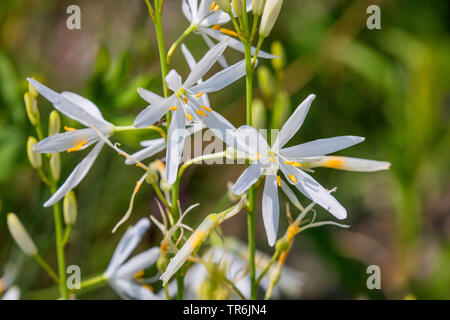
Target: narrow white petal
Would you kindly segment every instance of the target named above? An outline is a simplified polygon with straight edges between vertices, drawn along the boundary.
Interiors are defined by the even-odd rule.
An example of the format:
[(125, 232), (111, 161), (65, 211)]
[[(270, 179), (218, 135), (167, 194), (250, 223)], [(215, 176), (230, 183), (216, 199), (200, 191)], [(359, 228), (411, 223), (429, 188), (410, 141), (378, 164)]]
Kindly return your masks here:
[(115, 289), (120, 296), (124, 296), (128, 299), (145, 300), (160, 300), (161, 298), (156, 295), (150, 290), (146, 287), (139, 285), (130, 280), (121, 279), (117, 279), (110, 282), (111, 286)]
[(129, 228), (127, 230), (121, 238), (115, 250), (108, 266), (104, 274), (108, 277), (111, 277), (118, 269), (129, 256), (141, 241), (143, 236), (150, 226), (151, 224), (150, 219), (146, 218), (141, 218), (136, 224)]
[(174, 70), (170, 70), (165, 79), (166, 82), (169, 89), (175, 92), (176, 92), (181, 88), (182, 84), (182, 80), (180, 75)]
[(64, 197), (67, 193), (78, 185), (84, 178), (88, 172), (95, 161), (99, 153), (104, 145), (104, 142), (100, 141), (95, 146), (88, 154), (75, 168), (63, 184), (52, 196), (48, 201), (44, 203), (44, 207), (48, 207), (54, 204)]
[(198, 17), (203, 20), (203, 18), (207, 16), (210, 12), (210, 10), (209, 10), (213, 2), (213, 0), (201, 0), (198, 9)]
[(181, 44), (181, 49), (186, 61), (187, 62), (190, 69), (191, 70), (195, 67), (196, 63), (196, 61), (193, 56), (189, 49), (188, 49), (184, 43)]
[(61, 93), (61, 95), (81, 107), (93, 116), (102, 121), (104, 121), (104, 119), (98, 107), (92, 102), (86, 98), (79, 95), (75, 93), (67, 91)]
[[(339, 219), (344, 219), (348, 216), (345, 208), (324, 188), (315, 180), (309, 175), (303, 171), (294, 167), (287, 165), (283, 163), (280, 163), (280, 167), (289, 182), (295, 185), (298, 190), (311, 200), (315, 202), (322, 207)], [(295, 183), (293, 180), (294, 177)]]
[(371, 172), (383, 170), (388, 170), (391, 164), (389, 162), (364, 159), (350, 157), (332, 156), (325, 156), (306, 160), (309, 167), (324, 167), (337, 169), (350, 171), (365, 172)]
[(182, 11), (186, 18), (190, 21), (192, 21), (192, 14), (190, 10), (189, 6), (186, 0), (182, 0)]
[(309, 157), (320, 156), (332, 153), (349, 147), (362, 142), (366, 138), (355, 136), (340, 136), (329, 138), (316, 140), (287, 148), (281, 149), (280, 153), (283, 157), (290, 158), (296, 158)]
[(189, 75), (185, 83), (184, 82), (184, 87), (189, 88), (196, 83), (207, 73), (217, 60), (219, 56), (223, 53), (226, 48), (228, 44), (228, 41), (222, 41), (209, 50), (205, 55), (196, 65)]
[(262, 202), (262, 210), (264, 225), (266, 232), (268, 240), (268, 245), (273, 246), (277, 238), (279, 219), (279, 210), (278, 189), (277, 184), (276, 175), (270, 174), (271, 175), (266, 175), (264, 188)]
[(169, 128), (168, 137), (167, 147), (166, 166), (166, 178), (169, 185), (172, 185), (175, 181), (177, 177), (178, 169), (183, 149), (185, 137), (185, 120), (186, 118), (185, 113), (181, 105), (179, 105), (177, 110), (173, 113), (173, 118)]
[(164, 138), (160, 138), (158, 139), (143, 141), (141, 145), (145, 144), (145, 148), (131, 155), (131, 157), (125, 160), (125, 164), (129, 165), (134, 164), (143, 160), (149, 158), (165, 149), (166, 146)]
[(284, 180), (280, 179), (281, 183), (281, 186), (280, 186), (282, 190), (291, 203), (297, 208), (301, 210), (303, 210), (303, 207), (295, 194)]
[(176, 99), (174, 95), (173, 95), (156, 104), (149, 106), (139, 113), (135, 120), (133, 125), (137, 128), (141, 128), (149, 126), (160, 120), (169, 110), (173, 106), (175, 105)]
[(21, 291), (20, 290), (17, 286), (12, 286), (4, 293), (1, 299), (2, 300), (19, 300)]
[(266, 140), (254, 127), (248, 125), (244, 125), (238, 128), (238, 135), (240, 142), (238, 147), (245, 146), (245, 149), (237, 149), (240, 151), (250, 155), (255, 155), (259, 153), (266, 155), (269, 151), (269, 146)]
[(85, 128), (87, 129), (82, 129), (60, 133), (45, 138), (37, 143), (34, 148), (34, 151), (40, 153), (53, 153), (65, 151), (83, 143), (85, 143), (80, 150), (82, 150), (88, 147), (93, 143), (99, 140), (99, 136), (95, 130), (90, 128)]
[(259, 163), (255, 162), (248, 167), (239, 178), (233, 186), (232, 188), (232, 192), (237, 195), (240, 195), (249, 189), (252, 185), (256, 183), (260, 177), (263, 171), (263, 168)]
[(302, 125), (312, 102), (315, 98), (315, 94), (310, 94), (297, 108), (295, 111), (286, 122), (281, 129), (273, 145), (277, 149), (281, 148), (295, 135)]
[(140, 96), (151, 105), (155, 105), (161, 103), (164, 99), (164, 98), (150, 91), (143, 88), (138, 88), (137, 91)]
[[(209, 48), (215, 47), (213, 46), (215, 45), (214, 43), (204, 30), (208, 28), (199, 28), (198, 30), (200, 34)], [(224, 68), (228, 67), (228, 63), (223, 54), (218, 58), (218, 60), (219, 64)]]
[(217, 73), (204, 82), (193, 87), (190, 89), (194, 92), (215, 92), (220, 90), (226, 87), (232, 83), (243, 77), (246, 73), (245, 66), (245, 60), (243, 60)]
[(118, 268), (117, 272), (114, 275), (114, 277), (121, 278), (132, 278), (134, 274), (142, 270), (144, 270), (156, 263), (159, 257), (160, 253), (160, 247), (154, 247), (142, 252), (128, 260), (128, 261)]

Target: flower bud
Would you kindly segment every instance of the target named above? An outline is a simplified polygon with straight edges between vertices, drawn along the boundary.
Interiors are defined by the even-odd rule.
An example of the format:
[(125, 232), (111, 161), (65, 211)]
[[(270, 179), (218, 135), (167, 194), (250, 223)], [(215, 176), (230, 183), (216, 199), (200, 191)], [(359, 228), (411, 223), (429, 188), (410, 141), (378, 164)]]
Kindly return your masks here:
[(262, 13), (263, 12), (266, 1), (267, 0), (252, 0), (252, 11), (255, 16), (260, 16)]
[(52, 177), (54, 182), (56, 182), (59, 180), (61, 171), (61, 162), (59, 153), (54, 153), (50, 155), (50, 161), (49, 159), (50, 165), (50, 169)]
[(276, 41), (272, 43), (271, 48), (271, 53), (279, 58), (277, 59), (271, 59), (271, 62), (274, 69), (279, 72), (283, 70), (286, 64), (286, 56), (285, 51), (283, 46), (280, 41)]
[(272, 73), (268, 67), (264, 66), (260, 66), (258, 69), (257, 74), (259, 87), (263, 94), (267, 99), (270, 99), (273, 95), (276, 88), (275, 80)]
[(271, 128), (281, 128), (282, 126), (288, 118), (290, 114), (291, 105), (289, 96), (285, 91), (281, 91), (279, 92), (278, 92), (274, 102), (272, 115), (271, 122)]
[(156, 264), (157, 269), (162, 273), (164, 273), (170, 261), (170, 260), (168, 257), (166, 252), (161, 252), (160, 256), (157, 261)]
[(32, 93), (28, 92), (26, 92), (24, 96), (25, 106), (26, 106), (26, 110), (29, 120), (30, 121), (32, 125), (36, 126), (39, 122), (40, 117), (39, 110), (37, 106), (37, 102), (36, 98)]
[(60, 132), (61, 125), (61, 121), (59, 113), (55, 110), (54, 110), (50, 113), (49, 120), (49, 136), (51, 136)]
[(268, 0), (265, 5), (260, 26), (259, 32), (260, 36), (265, 38), (266, 37), (270, 34), (279, 15), (283, 2), (283, 0)]
[(244, 0), (232, 0), (232, 3), (233, 9), (237, 17), (241, 17), (246, 11), (246, 1)]
[(7, 222), (9, 230), (13, 238), (17, 244), (22, 250), (26, 255), (33, 256), (37, 254), (37, 249), (33, 241), (20, 221), (17, 216), (13, 213), (9, 213), (7, 216)]
[(74, 225), (76, 221), (77, 217), (77, 202), (74, 191), (69, 191), (64, 198), (63, 205), (63, 209), (64, 221), (66, 225)]
[[(35, 96), (33, 97), (37, 98), (39, 94), (38, 92), (29, 81), (28, 83), (28, 90), (32, 96)], [(35, 79), (33, 76), (32, 79)]]
[(30, 163), (33, 168), (37, 169), (41, 167), (42, 165), (42, 156), (40, 153), (36, 153), (33, 149), (35, 145), (37, 142), (36, 138), (30, 136), (27, 141), (27, 155)]
[(259, 99), (255, 99), (253, 102), (252, 107), (253, 123), (253, 127), (256, 129), (263, 129), (267, 128), (266, 123), (266, 112), (265, 107), (263, 101)]
[(219, 7), (221, 10), (227, 13), (231, 12), (231, 5), (230, 0), (216, 0), (215, 2)]

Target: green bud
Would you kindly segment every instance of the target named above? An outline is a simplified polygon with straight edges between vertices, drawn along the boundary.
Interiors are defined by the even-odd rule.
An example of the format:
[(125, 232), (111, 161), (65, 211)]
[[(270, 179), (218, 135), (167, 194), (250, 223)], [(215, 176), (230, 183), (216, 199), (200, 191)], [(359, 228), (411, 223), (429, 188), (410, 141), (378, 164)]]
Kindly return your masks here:
[(230, 0), (216, 0), (215, 2), (219, 7), (221, 10), (227, 13), (231, 12), (231, 4)]
[[(28, 82), (28, 90), (31, 94), (33, 96), (36, 98), (37, 98), (39, 94), (37, 90), (34, 88), (30, 82)], [(33, 77), (32, 79), (34, 79)]]
[(252, 11), (255, 16), (260, 16), (263, 12), (266, 1), (267, 0), (252, 0)]
[(170, 261), (169, 260), (166, 252), (161, 252), (160, 256), (157, 261), (156, 264), (158, 270), (162, 273), (164, 273)]
[(27, 155), (30, 163), (33, 168), (37, 169), (41, 167), (42, 165), (42, 156), (41, 154), (34, 151), (33, 150), (34, 147), (37, 142), (36, 138), (30, 136), (27, 141)]
[(59, 180), (61, 171), (61, 164), (60, 157), (59, 153), (54, 153), (50, 155), (50, 169), (52, 176), (54, 182), (57, 182)]
[(281, 252), (282, 252), (288, 249), (289, 247), (289, 245), (285, 238), (284, 237), (277, 240), (275, 247), (276, 251)]
[(36, 255), (38, 251), (33, 241), (24, 227), (18, 218), (14, 213), (9, 213), (7, 216), (7, 224), (10, 232), (17, 245), (19, 246), (26, 255), (32, 256)]
[(232, 0), (232, 4), (235, 14), (236, 12), (236, 17), (241, 17), (246, 11), (246, 1), (244, 0)]
[(263, 11), (259, 32), (260, 36), (265, 38), (269, 35), (273, 28), (275, 23), (278, 18), (283, 2), (283, 0), (270, 0), (272, 1), (267, 1)]
[(24, 98), (26, 109), (27, 114), (30, 122), (35, 126), (39, 124), (40, 117), (39, 110), (37, 106), (37, 102), (36, 97), (31, 94), (30, 92), (26, 92), (24, 96)]
[(258, 78), (259, 87), (266, 98), (269, 99), (273, 96), (276, 86), (274, 78), (269, 68), (265, 66), (262, 66), (258, 68), (257, 76)]
[(288, 118), (290, 113), (291, 105), (289, 95), (284, 91), (280, 91), (275, 98), (273, 109), (272, 118), (271, 128), (278, 129), (282, 127), (282, 126)]
[(55, 110), (54, 110), (50, 113), (49, 120), (49, 136), (51, 136), (60, 132), (61, 126), (61, 121), (59, 113)]
[(271, 48), (271, 53), (276, 56), (280, 58), (276, 59), (271, 59), (271, 62), (274, 69), (279, 72), (283, 70), (286, 64), (286, 54), (283, 46), (280, 41), (276, 41), (272, 43)]
[(159, 178), (158, 171), (151, 166), (149, 166), (149, 170), (148, 170), (146, 178), (146, 182), (151, 185), (158, 183)]
[(74, 225), (76, 221), (77, 217), (77, 202), (74, 191), (69, 191), (64, 198), (63, 203), (63, 209), (64, 221), (66, 225)]
[(255, 99), (253, 102), (252, 106), (252, 110), (253, 126), (255, 129), (263, 129), (267, 128), (266, 124), (266, 120), (267, 120), (265, 107), (263, 101), (259, 99)]

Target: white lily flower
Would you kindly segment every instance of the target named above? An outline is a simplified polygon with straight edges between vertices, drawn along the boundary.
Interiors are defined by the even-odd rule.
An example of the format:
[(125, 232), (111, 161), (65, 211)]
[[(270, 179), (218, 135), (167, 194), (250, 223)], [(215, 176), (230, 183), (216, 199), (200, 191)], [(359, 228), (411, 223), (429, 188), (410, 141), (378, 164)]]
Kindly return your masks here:
[[(189, 21), (196, 32), (201, 35), (207, 45), (211, 48), (215, 45), (212, 39), (214, 39), (220, 42), (226, 40), (230, 41), (229, 46), (237, 51), (244, 52), (244, 45), (240, 40), (236, 39), (239, 36), (232, 30), (221, 27), (223, 25), (231, 21), (229, 14), (222, 10), (215, 4), (213, 0), (182, 0), (182, 12)], [(257, 57), (268, 59), (277, 58), (275, 56), (260, 50)], [(228, 65), (224, 57), (220, 53), (219, 62), (225, 69)], [(248, 0), (247, 3), (247, 12), (252, 11), (252, 1)], [(256, 48), (252, 47), (251, 51), (252, 55), (256, 52)]]
[(38, 92), (54, 105), (56, 110), (70, 118), (79, 122), (89, 128), (75, 130), (71, 128), (66, 128), (69, 132), (55, 134), (44, 139), (35, 145), (34, 151), (40, 153), (55, 153), (65, 151), (70, 152), (83, 150), (92, 145), (97, 144), (95, 146), (82, 161), (78, 164), (63, 184), (52, 196), (48, 201), (44, 203), (44, 207), (48, 207), (53, 205), (64, 197), (67, 193), (78, 185), (83, 179), (95, 161), (104, 144), (97, 132), (99, 131), (106, 137), (112, 136), (115, 126), (105, 120), (97, 106), (87, 99), (77, 94), (70, 92), (66, 92), (58, 93), (33, 79), (26, 78)]
[(159, 247), (153, 247), (138, 254), (125, 262), (137, 246), (141, 241), (143, 236), (151, 224), (149, 218), (144, 218), (139, 220), (136, 224), (128, 229), (122, 237), (114, 252), (109, 265), (103, 275), (107, 278), (111, 286), (121, 297), (143, 300), (149, 300), (162, 299), (162, 296), (154, 293), (143, 284), (136, 282), (137, 274), (156, 263), (160, 253)]
[[(345, 219), (347, 215), (346, 209), (324, 188), (304, 170), (311, 161), (311, 157), (320, 157), (349, 147), (364, 141), (364, 138), (355, 136), (343, 136), (317, 140), (290, 147), (283, 148), (288, 141), (292, 138), (301, 127), (315, 95), (309, 95), (298, 107), (282, 128), (271, 148), (263, 137), (253, 128), (249, 126), (242, 126), (237, 130), (247, 146), (247, 151), (252, 163), (239, 178), (232, 189), (233, 193), (240, 195), (249, 189), (252, 185), (258, 181), (261, 175), (266, 175), (262, 203), (263, 218), (269, 245), (274, 246), (277, 237), (279, 214), (278, 187), (282, 187), (282, 179), (277, 175), (278, 169), (282, 171), (288, 182), (293, 185), (308, 198), (324, 208), (339, 219)], [(383, 170), (389, 168), (389, 162), (372, 162), (368, 160), (351, 160), (343, 158), (341, 169), (351, 168), (363, 171), (370, 171)], [(330, 161), (334, 158), (323, 158), (326, 160), (315, 160), (314, 165), (321, 165), (320, 161), (324, 161), (331, 166)]]
[(210, 128), (213, 133), (217, 135), (223, 135), (226, 131), (230, 129), (235, 131), (234, 127), (224, 118), (219, 114), (212, 110), (208, 103), (207, 99), (201, 98), (204, 94), (217, 91), (222, 89), (245, 75), (245, 61), (241, 61), (221, 71), (202, 83), (201, 79), (217, 60), (219, 56), (225, 49), (227, 45), (227, 40), (218, 44), (208, 51), (202, 59), (197, 63), (193, 67), (186, 81), (182, 83), (181, 77), (175, 70), (171, 70), (166, 78), (167, 86), (175, 93), (167, 98), (162, 98), (146, 90), (137, 89), (142, 98), (151, 104), (139, 114), (134, 122), (134, 126), (139, 128), (151, 125), (162, 118), (168, 111), (172, 112), (172, 120), (168, 131), (166, 160), (167, 166), (167, 180), (170, 185), (175, 182), (186, 134), (186, 123), (201, 121)]

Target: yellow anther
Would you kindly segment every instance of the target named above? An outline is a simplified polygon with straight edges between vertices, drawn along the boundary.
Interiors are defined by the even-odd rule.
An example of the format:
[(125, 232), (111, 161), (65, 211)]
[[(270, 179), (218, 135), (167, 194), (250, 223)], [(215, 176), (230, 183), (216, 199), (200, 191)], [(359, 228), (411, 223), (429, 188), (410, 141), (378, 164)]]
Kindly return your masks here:
[(188, 103), (188, 99), (185, 97), (183, 97), (183, 100), (186, 105)]
[(141, 187), (142, 186), (142, 182), (141, 181), (137, 181), (136, 186), (134, 192), (135, 193), (137, 193)]
[(301, 163), (294, 161), (285, 161), (286, 164), (296, 167), (301, 167), (302, 165)]
[(82, 142), (75, 145), (74, 147), (67, 150), (68, 153), (76, 151), (80, 151), (87, 143), (87, 141), (82, 141)]
[(343, 157), (333, 156), (329, 156), (328, 158), (327, 156), (327, 161), (322, 165), (323, 167), (334, 168), (338, 169), (342, 168), (342, 167), (344, 163), (344, 159)]
[(214, 11), (218, 11), (220, 9), (219, 5), (216, 5), (214, 9)]
[(200, 107), (204, 110), (208, 111), (208, 112), (212, 111), (212, 109), (203, 105)]
[(144, 283), (140, 285), (142, 285), (142, 286), (152, 292), (154, 291), (153, 287), (150, 285)]
[(281, 180), (280, 176), (277, 175), (276, 178), (278, 186), (279, 187), (281, 187)]
[(287, 257), (287, 253), (288, 253), (287, 251), (283, 251), (280, 255), (278, 261), (279, 264), (283, 264), (285, 261)]
[(219, 30), (223, 33), (234, 37), (238, 37), (238, 35), (235, 31), (225, 28), (220, 28)]
[(192, 120), (192, 116), (190, 114), (186, 113), (186, 117), (190, 120)]
[(175, 111), (179, 108), (177, 106), (173, 106), (168, 109), (171, 111)]
[(299, 227), (296, 225), (292, 225), (288, 227), (286, 239), (289, 243), (294, 237), (299, 231), (300, 233), (300, 227)]
[(166, 252), (168, 248), (168, 246), (166, 242), (164, 241), (161, 242), (160, 251), (162, 252)]
[(144, 165), (141, 163), (136, 163), (136, 166), (141, 168), (145, 170), (149, 169)]
[(220, 29), (220, 25), (216, 25), (212, 26), (212, 29), (216, 30)]
[(198, 230), (197, 232), (193, 234), (192, 243), (192, 248), (196, 248), (202, 240), (203, 239), (204, 231), (202, 230)]
[(201, 116), (205, 116), (205, 112), (202, 110), (196, 110), (196, 113), (200, 115)]
[(198, 98), (202, 96), (203, 94), (203, 92), (201, 92), (197, 94), (196, 93), (195, 98)]
[(213, 11), (215, 9), (216, 5), (215, 1), (213, 1), (209, 9), (209, 11)]
[(276, 162), (275, 161), (275, 158), (273, 157), (269, 157), (269, 161), (272, 163)]
[(75, 131), (76, 129), (71, 127), (65, 126), (64, 125), (64, 130), (69, 131)]
[(142, 278), (144, 275), (144, 270), (141, 270), (137, 272), (134, 274), (133, 273), (133, 278), (136, 279)]
[(297, 180), (293, 174), (291, 174), (288, 176), (290, 180), (294, 183), (298, 182), (297, 181)]

